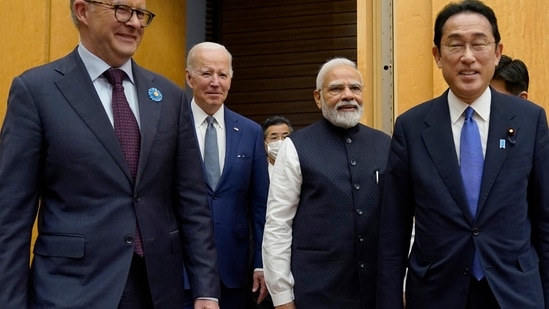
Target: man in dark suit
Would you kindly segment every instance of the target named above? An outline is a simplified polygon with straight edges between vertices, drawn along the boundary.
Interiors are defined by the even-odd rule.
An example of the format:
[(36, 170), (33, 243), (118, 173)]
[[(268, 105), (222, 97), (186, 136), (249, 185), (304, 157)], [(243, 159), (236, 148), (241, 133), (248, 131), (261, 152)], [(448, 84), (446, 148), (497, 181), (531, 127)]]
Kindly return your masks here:
[[(83, 308), (180, 309), (183, 304), (183, 281), (179, 271), (185, 258), (195, 293), (203, 297), (219, 298), (219, 284), (211, 218), (197, 144), (183, 90), (165, 78), (139, 66), (131, 59), (154, 15), (145, 9), (145, 0), (117, 1), (116, 5), (90, 0), (71, 0), (71, 12), (82, 39), (75, 50), (60, 60), (30, 70), (15, 78), (10, 91), (7, 111), (0, 139), (0, 307), (9, 309), (34, 308)], [(29, 270), (29, 251), (33, 223), (37, 217), (38, 231), (32, 264)], [(217, 301), (211, 299), (198, 301), (195, 308), (218, 308)]]
[(317, 76), (314, 100), (325, 118), (293, 133), (284, 140), (276, 159), (271, 179), (263, 246), (265, 277), (275, 308), (294, 309), (332, 309), (336, 308), (355, 309), (375, 309), (378, 240), (381, 195), (383, 184), (383, 174), (388, 155), (390, 140), (389, 135), (358, 123), (363, 115), (362, 78), (354, 62), (344, 58), (334, 58), (323, 65)]
[[(406, 308), (489, 309), (496, 308), (549, 309), (549, 193), (549, 134), (544, 110), (531, 102), (494, 91), (489, 85), (502, 52), (502, 46), (494, 12), (480, 1), (465, 1), (447, 5), (438, 15), (435, 22), (433, 56), (449, 86), (445, 93), (402, 114), (396, 121), (387, 170), (380, 237), (379, 292), (378, 309), (403, 309), (401, 298), (403, 277), (407, 265)], [(409, 239), (415, 215), (415, 239), (408, 259)]]
[[(230, 110), (224, 105), (231, 83), (233, 73), (231, 55), (224, 46), (216, 43), (204, 42), (194, 46), (188, 53), (186, 73), (187, 84), (193, 91), (193, 99), (190, 104), (193, 116), (193, 121), (203, 158), (214, 225), (215, 243), (218, 254), (218, 264), (221, 281), (221, 290), (220, 307), (224, 309), (244, 309), (251, 292), (246, 288), (251, 260), (255, 270), (253, 277), (253, 291), (259, 293), (258, 302), (262, 301), (268, 293), (263, 278), (261, 252), (268, 185), (268, 173), (261, 127), (256, 123)], [(215, 130), (215, 154), (213, 160), (208, 159), (208, 130)], [(215, 175), (211, 174), (215, 165)]]

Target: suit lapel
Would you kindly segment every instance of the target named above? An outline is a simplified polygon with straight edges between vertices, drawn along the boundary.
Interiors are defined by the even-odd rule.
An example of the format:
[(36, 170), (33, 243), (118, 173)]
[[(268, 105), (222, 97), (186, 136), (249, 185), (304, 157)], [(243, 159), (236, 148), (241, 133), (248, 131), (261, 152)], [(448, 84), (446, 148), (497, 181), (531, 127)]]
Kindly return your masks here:
[(227, 176), (232, 166), (237, 155), (238, 145), (240, 141), (241, 133), (241, 129), (238, 125), (238, 120), (233, 114), (230, 110), (225, 107), (225, 117), (226, 147), (225, 160), (223, 170), (219, 183), (221, 184)]
[(92, 131), (106, 150), (113, 158), (131, 181), (131, 175), (123, 154), (121, 147), (103, 106), (91, 81), (84, 65), (75, 49), (66, 61), (62, 61), (56, 70), (65, 75), (56, 82), (56, 86), (65, 97), (68, 102), (79, 116), (87, 127)]
[(431, 110), (427, 115), (425, 119), (426, 128), (423, 132), (423, 138), (428, 152), (442, 179), (446, 185), (451, 195), (467, 218), (472, 221), (472, 217), (468, 208), (466, 200), (453, 138), (449, 109), (447, 99), (447, 92), (445, 94), (436, 99)]
[(139, 166), (136, 183), (140, 180), (143, 168), (145, 166), (148, 159), (154, 138), (157, 133), (157, 129), (159, 124), (161, 111), (163, 103), (161, 99), (159, 102), (155, 101), (150, 97), (149, 92), (153, 87), (162, 92), (161, 88), (153, 83), (154, 76), (140, 67), (132, 61), (133, 73), (136, 86), (138, 102), (140, 112), (141, 136), (141, 149)]
[[(510, 127), (516, 131), (515, 136), (518, 135), (520, 129), (514, 121), (515, 114), (511, 114), (511, 110), (507, 106), (507, 101), (499, 99), (500, 95), (492, 91), (492, 99), (490, 115), (490, 120), (484, 167), (479, 200), (478, 212), (482, 211), (482, 207), (486, 201), (504, 161), (514, 144), (508, 141), (507, 131)], [(505, 142), (505, 147), (501, 149), (500, 144), (501, 139)]]

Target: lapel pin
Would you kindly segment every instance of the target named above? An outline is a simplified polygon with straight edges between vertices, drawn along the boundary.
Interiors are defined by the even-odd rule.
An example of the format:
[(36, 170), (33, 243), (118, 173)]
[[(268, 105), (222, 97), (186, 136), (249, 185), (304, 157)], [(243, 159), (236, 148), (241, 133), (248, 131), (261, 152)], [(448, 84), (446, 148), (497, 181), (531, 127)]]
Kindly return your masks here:
[(511, 144), (515, 144), (516, 141), (515, 136), (515, 129), (513, 128), (509, 128), (507, 131), (507, 139)]
[(499, 148), (501, 149), (505, 149), (505, 145), (506, 143), (505, 139), (500, 139), (499, 144)]
[(156, 102), (160, 102), (162, 100), (163, 96), (161, 92), (156, 88), (153, 87), (148, 89), (148, 92), (150, 99)]
[(237, 132), (239, 131), (239, 128), (237, 127), (233, 127), (233, 130)]

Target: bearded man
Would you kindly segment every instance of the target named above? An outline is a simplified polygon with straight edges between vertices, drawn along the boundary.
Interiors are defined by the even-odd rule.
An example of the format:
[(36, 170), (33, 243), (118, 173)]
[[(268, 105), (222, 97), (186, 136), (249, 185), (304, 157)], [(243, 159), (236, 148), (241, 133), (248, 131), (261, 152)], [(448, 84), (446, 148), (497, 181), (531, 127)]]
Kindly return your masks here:
[(325, 119), (295, 132), (282, 143), (271, 178), (263, 243), (264, 276), (276, 308), (337, 308), (360, 309), (375, 308), (379, 224), (380, 218), (380, 201), (383, 184), (383, 176), (390, 144), (390, 137), (384, 133), (358, 123), (363, 115), (362, 78), (354, 62), (344, 58), (335, 58), (325, 63), (318, 73), (314, 98)]

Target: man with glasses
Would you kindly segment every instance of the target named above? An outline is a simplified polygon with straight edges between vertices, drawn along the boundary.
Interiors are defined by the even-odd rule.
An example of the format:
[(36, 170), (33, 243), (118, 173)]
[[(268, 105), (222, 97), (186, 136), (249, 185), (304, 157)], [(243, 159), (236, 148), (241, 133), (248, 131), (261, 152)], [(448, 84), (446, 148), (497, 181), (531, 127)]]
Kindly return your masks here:
[[(405, 295), (406, 308), (494, 309), (498, 308), (549, 309), (549, 134), (545, 111), (537, 105), (517, 97), (502, 94), (488, 87), (503, 50), (495, 14), (492, 9), (479, 1), (467, 0), (449, 4), (440, 11), (435, 21), (433, 57), (449, 87), (441, 96), (417, 106), (399, 116), (395, 124), (387, 170), (381, 220), (378, 295), (378, 309), (403, 309), (402, 287), (405, 270), (408, 265)], [(415, 239), (409, 254), (409, 241), (415, 217)]]
[(263, 257), (265, 278), (275, 308), (293, 309), (298, 308), (332, 309), (336, 308), (355, 309), (374, 309), (376, 305), (376, 286), (379, 221), (383, 175), (388, 154), (390, 139), (386, 134), (359, 123), (363, 113), (362, 78), (354, 62), (344, 58), (334, 58), (323, 65), (318, 73), (313, 94), (317, 107), (322, 111), (323, 119), (307, 127), (294, 132), (284, 140), (278, 154), (271, 178), (263, 243)]
[[(7, 111), (0, 138), (0, 308), (63, 308), (180, 309), (183, 305), (184, 286), (180, 270), (185, 260), (194, 294), (199, 296), (194, 308), (218, 308), (219, 282), (211, 217), (199, 152), (183, 90), (165, 78), (137, 65), (132, 58), (154, 14), (145, 9), (145, 0), (122, 0), (111, 3), (107, 1), (70, 0), (72, 17), (80, 35), (80, 43), (74, 51), (60, 60), (30, 70), (14, 78), (9, 95)], [(29, 269), (29, 252), (32, 228), (37, 217), (38, 235), (34, 248), (34, 257)]]

